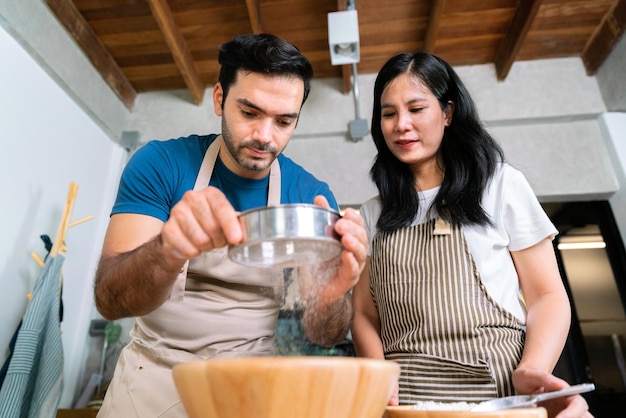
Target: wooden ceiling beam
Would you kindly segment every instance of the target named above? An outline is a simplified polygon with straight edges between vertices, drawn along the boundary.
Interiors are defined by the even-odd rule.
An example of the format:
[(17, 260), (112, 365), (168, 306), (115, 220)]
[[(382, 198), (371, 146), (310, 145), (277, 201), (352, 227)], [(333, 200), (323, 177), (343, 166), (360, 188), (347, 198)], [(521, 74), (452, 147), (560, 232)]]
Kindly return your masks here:
[(600, 66), (608, 56), (624, 32), (626, 27), (626, 0), (615, 0), (614, 4), (607, 12), (587, 42), (581, 55), (584, 64), (588, 75), (594, 75)]
[(246, 5), (247, 9), (252, 30), (252, 33), (259, 34), (264, 32), (262, 21), (260, 13), (260, 0), (246, 0)]
[(201, 104), (204, 96), (205, 86), (200, 77), (195, 65), (194, 60), (190, 52), (186, 42), (178, 26), (175, 22), (173, 14), (166, 0), (148, 0), (152, 13), (156, 20), (162, 32), (187, 87), (191, 93), (196, 104)]
[(533, 23), (542, 2), (542, 0), (518, 0), (513, 18), (496, 54), (495, 61), (496, 73), (498, 80), (503, 81), (508, 74), (520, 50)]
[(137, 93), (127, 77), (110, 54), (71, 0), (46, 0), (47, 4), (65, 28), (74, 39), (95, 68), (100, 74), (108, 85), (129, 110), (132, 109)]
[(431, 3), (430, 15), (424, 41), (423, 50), (430, 53), (434, 52), (436, 38), (444, 8), (445, 4), (445, 0), (432, 0)]

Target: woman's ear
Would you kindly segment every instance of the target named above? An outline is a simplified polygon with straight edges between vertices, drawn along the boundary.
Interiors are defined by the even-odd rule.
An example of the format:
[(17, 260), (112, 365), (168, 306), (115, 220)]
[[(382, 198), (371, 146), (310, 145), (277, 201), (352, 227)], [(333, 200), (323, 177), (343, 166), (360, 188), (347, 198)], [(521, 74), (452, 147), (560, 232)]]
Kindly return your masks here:
[(451, 124), (455, 106), (453, 101), (448, 101), (445, 108), (444, 109), (445, 121), (445, 125), (448, 126)]

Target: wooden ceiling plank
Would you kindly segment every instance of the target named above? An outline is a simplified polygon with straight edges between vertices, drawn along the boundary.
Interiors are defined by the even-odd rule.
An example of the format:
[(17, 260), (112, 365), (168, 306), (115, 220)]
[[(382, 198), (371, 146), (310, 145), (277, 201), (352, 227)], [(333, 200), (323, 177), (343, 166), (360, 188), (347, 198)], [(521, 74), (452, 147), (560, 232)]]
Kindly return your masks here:
[(265, 32), (264, 31), (260, 11), (260, 0), (246, 0), (246, 5), (247, 9), (252, 30), (253, 33), (258, 34)]
[[(517, 23), (517, 39), (512, 25), (513, 17), (521, 6), (529, 10), (528, 0), (401, 0), (386, 3), (375, 0), (355, 0), (359, 15), (361, 60), (358, 64), (358, 74), (376, 74), (390, 55), (406, 50), (431, 49), (454, 65), (475, 65), (499, 62), (498, 67), (518, 61), (578, 55), (586, 62), (597, 61), (594, 65), (583, 62), (590, 72), (600, 64), (623, 29), (624, 0), (543, 0), (532, 22), (527, 21), (528, 31), (522, 38), (524, 24)], [(226, 2), (199, 0), (169, 0), (169, 5), (186, 46), (195, 61), (194, 66), (205, 86), (215, 83), (219, 69), (217, 58), (218, 46), (231, 36), (251, 30), (277, 33), (297, 45), (313, 64), (316, 78), (342, 78), (338, 91), (351, 94), (353, 66), (332, 66), (329, 57), (326, 18), (328, 12), (347, 9), (349, 0), (253, 0)], [(130, 107), (137, 92), (161, 90), (165, 88), (189, 89), (187, 82), (181, 75), (181, 71), (149, 5), (145, 0), (46, 0), (51, 4), (73, 4), (89, 27), (93, 41), (108, 49), (109, 59), (114, 58), (120, 78), (132, 86), (130, 98), (123, 101)], [(97, 47), (85, 46), (85, 30), (70, 27), (68, 31), (80, 44), (85, 54), (121, 99), (123, 94), (114, 84), (101, 58), (93, 59)], [(522, 44), (518, 52), (514, 52), (515, 43)], [(153, 82), (149, 80), (151, 72), (155, 73)]]
[(515, 12), (509, 28), (500, 45), (495, 58), (495, 65), (497, 78), (501, 81), (505, 79), (523, 44), (530, 28), (532, 25), (541, 4), (543, 0), (518, 0)]
[(594, 75), (597, 70), (608, 56), (624, 32), (626, 27), (626, 0), (616, 0), (604, 16), (601, 22), (588, 40), (581, 55), (584, 64), (588, 75)]
[(445, 5), (445, 0), (431, 0), (431, 8), (430, 15), (426, 32), (424, 40), (424, 44), (423, 48), (425, 52), (433, 53), (436, 39), (439, 28)]
[(123, 102), (127, 109), (132, 109), (137, 93), (129, 80), (102, 43), (71, 0), (46, 0), (47, 4), (65, 28), (74, 39), (93, 65), (116, 95)]
[(197, 71), (193, 58), (178, 26), (175, 22), (173, 14), (166, 0), (148, 0), (149, 5), (156, 20), (170, 49), (174, 59), (179, 69), (187, 87), (191, 93), (196, 104), (201, 104), (203, 100), (205, 87)]

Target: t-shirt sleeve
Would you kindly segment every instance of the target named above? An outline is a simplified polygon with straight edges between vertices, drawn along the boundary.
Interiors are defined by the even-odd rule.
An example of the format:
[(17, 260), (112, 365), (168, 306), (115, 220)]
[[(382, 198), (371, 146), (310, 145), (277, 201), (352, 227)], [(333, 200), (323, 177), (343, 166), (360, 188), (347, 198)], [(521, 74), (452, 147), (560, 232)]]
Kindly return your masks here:
[(543, 209), (530, 185), (523, 174), (517, 170), (510, 167), (505, 172), (503, 181), (502, 202), (503, 224), (509, 239), (509, 251), (518, 251), (531, 247), (546, 238), (552, 239), (558, 234), (557, 230)]
[[(115, 203), (112, 210), (111, 214), (128, 213), (147, 215), (157, 218), (165, 222), (168, 219), (173, 192), (172, 192), (175, 173), (171, 166), (166, 154), (155, 141), (151, 141), (136, 151), (123, 170)], [(162, 175), (167, 172), (169, 176)]]
[(339, 210), (339, 207), (336, 199), (330, 188), (327, 183), (321, 182), (320, 184), (320, 188), (316, 195), (323, 195), (327, 200), (331, 208), (332, 208), (337, 211)]
[(320, 180), (301, 166), (289, 158), (280, 153), (279, 158), (281, 173), (281, 184), (283, 189), (281, 191), (281, 203), (285, 204), (292, 203), (302, 203), (313, 204), (314, 197), (318, 195), (323, 195), (327, 200), (331, 208), (335, 210), (339, 210), (338, 204), (336, 199), (328, 184)]
[(372, 242), (375, 235), (377, 231), (376, 225), (381, 212), (381, 204), (379, 196), (370, 199), (363, 203), (360, 208), (360, 215), (363, 217), (370, 247), (368, 254), (370, 256)]

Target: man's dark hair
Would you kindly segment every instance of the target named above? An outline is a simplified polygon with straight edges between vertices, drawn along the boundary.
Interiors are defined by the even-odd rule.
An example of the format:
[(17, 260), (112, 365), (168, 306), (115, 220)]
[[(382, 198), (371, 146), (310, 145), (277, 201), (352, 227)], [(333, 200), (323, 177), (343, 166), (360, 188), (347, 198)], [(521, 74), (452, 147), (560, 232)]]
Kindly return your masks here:
[(223, 100), (227, 95), (230, 87), (236, 80), (238, 70), (243, 70), (270, 75), (281, 75), (299, 78), (304, 82), (304, 94), (302, 104), (306, 101), (310, 90), (310, 83), (313, 76), (313, 68), (308, 59), (301, 53), (299, 49), (282, 38), (272, 34), (246, 34), (237, 36), (228, 42), (220, 46), (218, 61), (221, 66), (219, 79), (223, 92)]

